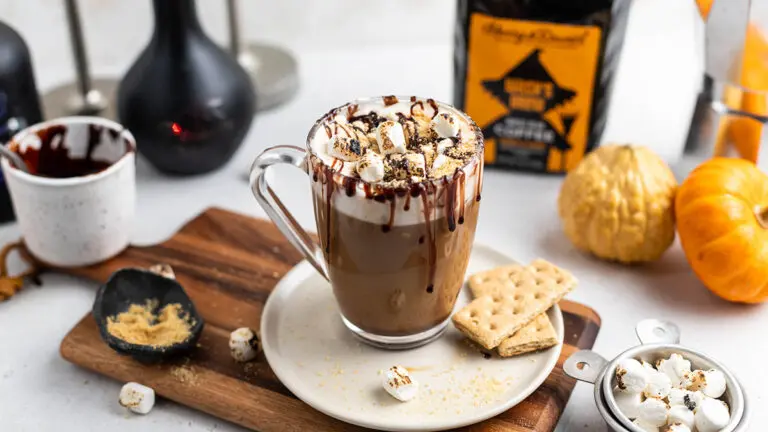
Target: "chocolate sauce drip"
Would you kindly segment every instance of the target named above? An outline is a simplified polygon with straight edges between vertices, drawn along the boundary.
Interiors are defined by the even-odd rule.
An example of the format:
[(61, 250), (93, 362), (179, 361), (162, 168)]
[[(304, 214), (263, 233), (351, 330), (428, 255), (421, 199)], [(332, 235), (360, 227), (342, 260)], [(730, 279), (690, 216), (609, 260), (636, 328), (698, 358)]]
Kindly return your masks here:
[(404, 211), (409, 211), (410, 209), (411, 195), (409, 194), (405, 196), (406, 200), (404, 204)]
[(345, 176), (342, 182), (346, 192), (347, 197), (351, 197), (355, 195), (357, 184), (357, 179), (351, 177), (347, 177)]
[(372, 199), (373, 197), (373, 193), (371, 184), (367, 183), (364, 183), (363, 186), (364, 192), (367, 199)]
[(426, 232), (429, 254), (429, 274), (428, 278), (429, 282), (426, 289), (428, 293), (432, 293), (433, 289), (436, 269), (436, 237), (434, 234), (433, 229), (435, 225), (432, 220), (432, 209), (429, 204), (430, 187), (435, 187), (428, 183), (426, 187), (422, 187), (419, 184), (420, 193), (422, 200)]
[(476, 187), (475, 196), (476, 196), (475, 200), (479, 202), (481, 199), (482, 182), (483, 176), (483, 170), (484, 168), (482, 163), (478, 162), (476, 166), (477, 168), (479, 165), (479, 174), (476, 178)]
[(385, 106), (390, 106), (395, 104), (398, 103), (398, 99), (396, 96), (392, 95), (390, 96), (384, 96), (383, 99)]
[(389, 232), (394, 224), (396, 208), (396, 199), (393, 195), (390, 200), (390, 206), (389, 219), (387, 223), (388, 224), (383, 225), (382, 228), (383, 232), (385, 233)]
[[(40, 149), (35, 149), (28, 146), (23, 153), (17, 144), (12, 145), (12, 149), (18, 153), (25, 162), (31, 174), (43, 177), (60, 178), (68, 178), (95, 174), (104, 170), (111, 166), (113, 162), (93, 160), (93, 154), (101, 139), (104, 128), (98, 125), (90, 125), (88, 131), (86, 152), (84, 158), (70, 158), (70, 146), (65, 142), (67, 127), (63, 125), (56, 125), (41, 130), (36, 133), (40, 141)], [(109, 130), (119, 136), (120, 132)], [(54, 149), (53, 144), (58, 140), (58, 144)]]
[(410, 112), (412, 117), (414, 114), (414, 109), (417, 105), (420, 106), (421, 110), (424, 111), (424, 105), (423, 101), (417, 101), (413, 102), (414, 98), (413, 100), (412, 98), (412, 104), (410, 108)]
[(330, 127), (327, 123), (324, 123), (323, 126), (326, 132), (327, 137), (330, 138), (333, 136), (333, 132)]
[[(325, 182), (325, 203), (326, 237), (325, 252), (330, 254), (331, 223), (332, 215), (331, 210), (332, 196), (335, 188), (333, 178), (334, 172), (332, 168), (330, 169), (323, 169), (323, 171)], [(319, 163), (318, 167), (323, 168)]]
[(387, 118), (380, 116), (375, 112), (370, 112), (370, 113), (362, 115), (348, 117), (348, 123), (353, 123), (357, 121), (361, 121), (365, 124), (369, 131), (375, 129), (381, 123), (388, 120)]
[(428, 104), (433, 108), (434, 112), (432, 118), (434, 118), (437, 116), (438, 112), (438, 107), (434, 99), (428, 98), (427, 101)]
[(350, 104), (347, 108), (347, 116), (348, 122), (350, 118), (352, 118), (359, 108), (357, 104)]
[(465, 204), (465, 189), (466, 177), (464, 171), (460, 169), (461, 174), (459, 177), (459, 203), (460, 212), (459, 213), (458, 224), (464, 224)]

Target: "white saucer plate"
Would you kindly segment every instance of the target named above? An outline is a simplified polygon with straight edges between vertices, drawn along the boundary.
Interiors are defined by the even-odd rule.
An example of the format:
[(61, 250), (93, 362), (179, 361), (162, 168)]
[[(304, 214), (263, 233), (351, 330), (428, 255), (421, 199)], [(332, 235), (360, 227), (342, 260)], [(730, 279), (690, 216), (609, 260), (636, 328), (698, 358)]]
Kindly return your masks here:
[[(261, 336), (266, 358), (280, 381), (299, 398), (317, 410), (345, 422), (376, 429), (395, 431), (429, 431), (450, 429), (476, 423), (498, 415), (522, 401), (539, 387), (554, 368), (562, 347), (563, 321), (560, 309), (556, 306), (547, 311), (561, 342), (554, 348), (509, 359), (497, 357), (488, 358), (468, 344), (452, 324), (441, 338), (423, 347), (405, 351), (387, 351), (367, 346), (350, 333), (343, 324), (330, 286), (305, 260), (291, 270), (278, 284), (266, 303), (261, 322)], [(414, 400), (404, 403), (392, 398), (381, 386), (382, 372), (395, 364), (405, 366), (420, 384), (419, 394)], [(468, 274), (511, 263), (512, 259), (488, 247), (475, 245), (470, 260)], [(458, 298), (457, 309), (472, 300), (466, 287)]]

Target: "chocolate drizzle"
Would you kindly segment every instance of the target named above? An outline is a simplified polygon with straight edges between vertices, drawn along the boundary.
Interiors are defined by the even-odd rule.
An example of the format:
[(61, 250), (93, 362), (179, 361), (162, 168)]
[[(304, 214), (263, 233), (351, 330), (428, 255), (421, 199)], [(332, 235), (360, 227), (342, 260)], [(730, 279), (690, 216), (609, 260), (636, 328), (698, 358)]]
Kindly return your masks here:
[(427, 101), (428, 104), (433, 108), (434, 112), (432, 118), (435, 118), (437, 115), (439, 111), (439, 109), (434, 99), (428, 98)]
[[(106, 129), (114, 141), (120, 137), (121, 131), (112, 130), (99, 125), (92, 124), (87, 126), (87, 139), (84, 157), (70, 157), (70, 151), (73, 146), (66, 142), (68, 126), (64, 125), (54, 125), (35, 132), (40, 141), (40, 147), (37, 149), (27, 146), (22, 153), (19, 143), (11, 142), (10, 149), (18, 154), (24, 161), (30, 173), (41, 177), (62, 178), (85, 176), (98, 173), (110, 167), (116, 161), (94, 160), (94, 152), (101, 142), (103, 133)], [(125, 142), (125, 153), (133, 151), (132, 143)]]

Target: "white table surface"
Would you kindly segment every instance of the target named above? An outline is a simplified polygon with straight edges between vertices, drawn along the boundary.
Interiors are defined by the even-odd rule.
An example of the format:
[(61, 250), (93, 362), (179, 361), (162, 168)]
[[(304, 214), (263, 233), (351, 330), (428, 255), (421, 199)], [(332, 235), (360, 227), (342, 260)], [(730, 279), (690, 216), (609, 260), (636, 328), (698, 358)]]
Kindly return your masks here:
[[(575, 251), (562, 234), (555, 205), (562, 177), (528, 175), (487, 169), (477, 239), (524, 262), (542, 256), (573, 271), (581, 279), (580, 287), (568, 298), (594, 307), (603, 319), (595, 350), (610, 358), (635, 343), (633, 327), (640, 319), (655, 317), (673, 320), (682, 327), (684, 343), (720, 358), (742, 379), (753, 411), (753, 431), (768, 424), (768, 412), (759, 408), (768, 398), (768, 378), (762, 371), (768, 348), (763, 334), (768, 326), (767, 307), (728, 304), (709, 293), (693, 276), (677, 243), (657, 263), (631, 267), (602, 262)], [(242, 148), (228, 165), (212, 175), (187, 178), (168, 178), (152, 170), (144, 161), (139, 161), (136, 244), (155, 243), (169, 236), (185, 221), (211, 205), (255, 216), (265, 216), (253, 199), (244, 179), (246, 167), (260, 150), (275, 144), (302, 144), (307, 128), (327, 109), (360, 95), (391, 94), (420, 94), (450, 101), (451, 81), (450, 21), (438, 40), (425, 44), (378, 44), (376, 50), (288, 42), (300, 57), (302, 88), (298, 98), (279, 109), (259, 115)], [(162, 399), (149, 416), (127, 415), (116, 402), (120, 384), (71, 365), (59, 357), (58, 346), (65, 334), (90, 308), (97, 285), (68, 277), (50, 274), (43, 277), (44, 286), (27, 288), (10, 301), (0, 304), (0, 431), (90, 430), (140, 431), (151, 430), (241, 430), (236, 426)], [(685, 134), (692, 104), (690, 94), (696, 80), (689, 13), (691, 5), (671, 6), (664, 0), (643, 0), (635, 4), (605, 140), (643, 142), (664, 148), (679, 146)], [(557, 430), (566, 431), (602, 431), (606, 428), (594, 406), (590, 385), (578, 384)], [(297, 172), (281, 170), (278, 190), (303, 225), (313, 228), (308, 182)], [(125, 36), (111, 39), (92, 38), (95, 71), (117, 76), (131, 60), (134, 51), (116, 60), (115, 40), (131, 48), (143, 44)], [(63, 35), (41, 38), (30, 14), (0, 2), (27, 39), (34, 41), (33, 50), (61, 57)], [(48, 88), (72, 77), (70, 68), (34, 55), (41, 88)], [(13, 224), (0, 227), (0, 244), (19, 238), (18, 228)], [(62, 23), (42, 15), (41, 22), (53, 22), (63, 32)], [(397, 58), (410, 67), (392, 67), (391, 58)], [(692, 161), (684, 160), (678, 171), (685, 171)], [(429, 17), (430, 9), (425, 6), (416, 11)], [(40, 8), (52, 3), (29, 1)], [(95, 2), (84, 2), (96, 9)]]

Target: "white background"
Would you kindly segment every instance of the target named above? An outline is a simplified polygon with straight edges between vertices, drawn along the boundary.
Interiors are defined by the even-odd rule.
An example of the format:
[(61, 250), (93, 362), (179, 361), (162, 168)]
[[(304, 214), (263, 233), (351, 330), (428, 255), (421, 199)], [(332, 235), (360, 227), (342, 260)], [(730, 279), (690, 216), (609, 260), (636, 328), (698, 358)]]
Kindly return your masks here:
[[(247, 39), (277, 43), (293, 50), (300, 59), (302, 88), (298, 97), (282, 108), (259, 115), (243, 146), (231, 163), (212, 175), (189, 178), (167, 178), (155, 172), (143, 162), (139, 161), (136, 244), (159, 242), (204, 208), (215, 205), (256, 216), (263, 216), (244, 182), (245, 169), (256, 154), (271, 144), (301, 144), (311, 123), (329, 108), (361, 95), (416, 94), (451, 101), (451, 42), (455, 2), (448, 0), (398, 0), (388, 1), (332, 0), (242, 1), (243, 33)], [(661, 260), (651, 265), (627, 267), (595, 260), (574, 250), (562, 235), (555, 207), (561, 177), (517, 174), (488, 169), (486, 173), (483, 208), (476, 238), (524, 262), (542, 256), (574, 271), (582, 283), (570, 298), (594, 307), (602, 317), (603, 325), (595, 349), (609, 358), (634, 344), (633, 324), (646, 317), (673, 319), (681, 326), (685, 343), (722, 359), (744, 382), (751, 407), (757, 408), (766, 402), (768, 380), (763, 373), (768, 312), (764, 306), (729, 305), (710, 294), (693, 276), (677, 243)], [(74, 367), (58, 357), (58, 345), (65, 334), (90, 309), (96, 285), (72, 278), (47, 274), (42, 288), (32, 287), (0, 306), (0, 431), (95, 430), (239, 430), (235, 426), (164, 400), (146, 417), (126, 415), (115, 402), (121, 384)], [(701, 64), (694, 38), (694, 8), (692, 0), (636, 0), (633, 9), (604, 141), (642, 143), (650, 146), (674, 161), (686, 135)], [(151, 30), (150, 1), (88, 0), (80, 1), (93, 69), (97, 75), (116, 76), (122, 74), (148, 40)], [(22, 32), (31, 49), (41, 91), (74, 77), (61, 1), (52, 0), (0, 1), (0, 17)], [(579, 383), (558, 429), (565, 431), (602, 431), (606, 429), (593, 404), (591, 387)], [(311, 228), (313, 224), (307, 181), (297, 172), (280, 172), (279, 190), (302, 224)], [(200, 16), (207, 31), (219, 41), (225, 41), (223, 1), (217, 0), (200, 1)], [(19, 238), (15, 224), (0, 228), (0, 244)], [(753, 431), (768, 424), (768, 412), (753, 410)], [(682, 175), (693, 161), (686, 160), (675, 168)]]

